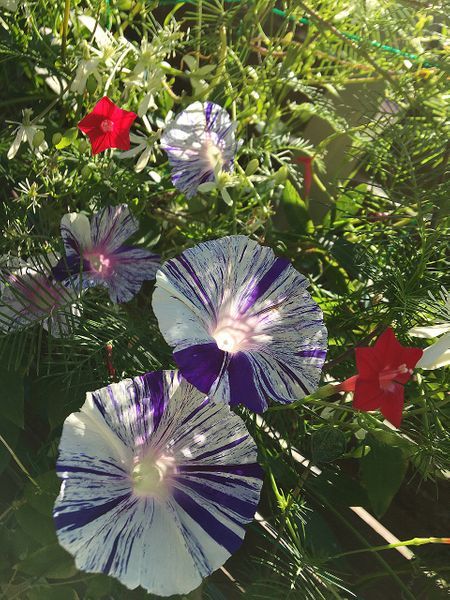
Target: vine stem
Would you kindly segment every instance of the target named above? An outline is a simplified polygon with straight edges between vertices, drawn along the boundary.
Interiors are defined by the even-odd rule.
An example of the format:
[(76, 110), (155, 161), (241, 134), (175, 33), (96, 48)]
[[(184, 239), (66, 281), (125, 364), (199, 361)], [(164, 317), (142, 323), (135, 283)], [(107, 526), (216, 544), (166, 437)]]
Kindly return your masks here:
[(23, 472), (34, 486), (36, 486), (39, 491), (40, 489), (39, 485), (26, 468), (13, 450), (6, 441), (0, 433), (0, 440), (8, 451), (16, 463)]
[(450, 544), (450, 538), (438, 538), (434, 537), (426, 538), (417, 538), (417, 537), (409, 540), (396, 542), (389, 544), (359, 549), (340, 553), (332, 556), (327, 560), (332, 560), (347, 556), (368, 552), (375, 552), (393, 549), (400, 547), (411, 546), (418, 546), (433, 543), (446, 544)]
[(197, 64), (199, 68), (200, 66), (201, 43), (202, 18), (203, 8), (203, 2), (202, 0), (198, 0), (197, 5), (198, 9), (197, 18), (197, 28), (198, 26), (197, 34)]
[[(377, 552), (374, 555), (378, 561), (382, 564), (387, 574), (391, 576), (395, 581), (403, 593), (404, 598), (408, 598), (410, 600), (416, 600), (416, 598), (406, 586), (394, 569), (392, 569), (388, 563)], [(321, 495), (317, 495), (325, 505), (337, 518), (339, 520), (346, 525), (356, 538), (358, 538), (362, 543), (366, 543), (368, 545), (363, 535), (342, 515), (340, 511), (335, 508), (329, 501)], [(368, 551), (370, 551), (371, 547), (368, 547)]]
[(61, 55), (63, 62), (65, 59), (67, 44), (67, 38), (69, 21), (70, 13), (70, 0), (65, 0), (64, 11), (64, 15), (62, 29), (62, 36)]

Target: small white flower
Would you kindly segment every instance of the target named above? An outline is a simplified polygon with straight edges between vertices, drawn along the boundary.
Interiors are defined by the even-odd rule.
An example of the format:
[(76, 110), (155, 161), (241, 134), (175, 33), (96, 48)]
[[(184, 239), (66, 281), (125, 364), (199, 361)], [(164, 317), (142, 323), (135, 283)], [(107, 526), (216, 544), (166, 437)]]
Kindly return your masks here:
[(79, 94), (83, 94), (86, 88), (87, 80), (91, 74), (94, 76), (98, 83), (101, 83), (102, 79), (98, 69), (100, 61), (100, 58), (91, 58), (89, 59), (82, 59), (79, 63), (76, 72), (75, 77), (71, 85), (71, 91)]
[(71, 90), (79, 94), (83, 94), (89, 77), (92, 73), (100, 86), (103, 80), (103, 75), (107, 76), (107, 80), (103, 90), (105, 95), (115, 75), (121, 66), (128, 52), (133, 49), (133, 45), (122, 36), (117, 39), (108, 31), (104, 30), (95, 19), (89, 16), (82, 15), (78, 17), (79, 22), (93, 34), (95, 45), (91, 45), (84, 41), (83, 58), (78, 65), (76, 74), (71, 86)]
[(139, 155), (134, 169), (136, 173), (143, 171), (147, 165), (150, 159), (154, 160), (154, 155), (153, 155), (155, 143), (159, 136), (159, 132), (153, 132), (152, 128), (147, 116), (144, 116), (142, 120), (148, 133), (146, 134), (140, 132), (134, 133), (130, 133), (130, 141), (135, 145), (130, 150), (117, 154), (118, 158), (131, 158)]
[(23, 112), (23, 123), (15, 122), (20, 126), (15, 129), (15, 138), (7, 154), (8, 159), (13, 159), (16, 155), (22, 142), (27, 141), (32, 151), (40, 158), (42, 154), (48, 147), (47, 143), (44, 140), (37, 148), (33, 143), (34, 135), (43, 127), (32, 123), (31, 122), (32, 109), (25, 109)]
[(429, 325), (414, 327), (408, 331), (411, 336), (428, 339), (438, 337), (437, 341), (426, 348), (416, 367), (428, 370), (444, 367), (450, 365), (450, 293), (446, 289), (442, 288), (438, 300), (429, 292), (430, 298), (438, 305), (434, 307), (434, 312), (437, 314), (439, 322), (433, 325)]
[(124, 38), (117, 40), (114, 37), (109, 31), (105, 31), (92, 17), (82, 15), (77, 18), (88, 31), (94, 35), (95, 46), (88, 45), (89, 50), (91, 51), (105, 62), (111, 66), (114, 64), (113, 58), (120, 49)]
[(137, 57), (135, 65), (127, 81), (127, 86), (138, 87), (144, 89), (144, 95), (139, 104), (137, 113), (141, 117), (151, 109), (156, 109), (155, 98), (159, 92), (163, 89), (166, 78), (163, 66), (169, 66), (163, 61), (173, 53), (184, 33), (178, 31), (180, 25), (176, 24), (170, 24), (170, 25), (159, 29), (150, 42), (145, 37), (141, 42), (140, 50), (134, 50)]

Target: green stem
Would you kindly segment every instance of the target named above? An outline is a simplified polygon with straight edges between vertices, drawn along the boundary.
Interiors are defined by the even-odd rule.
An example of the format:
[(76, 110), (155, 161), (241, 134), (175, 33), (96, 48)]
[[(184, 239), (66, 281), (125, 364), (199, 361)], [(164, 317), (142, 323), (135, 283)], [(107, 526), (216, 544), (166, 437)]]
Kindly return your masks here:
[[(364, 54), (367, 59), (378, 72), (382, 71), (378, 65), (368, 56), (365, 51), (354, 43), (366, 43), (373, 48), (405, 58), (415, 62), (421, 62), (421, 57), (416, 54), (401, 50), (395, 47), (373, 40), (366, 41), (363, 37), (358, 35), (340, 31), (329, 22), (320, 17), (318, 13), (300, 1), (302, 7), (313, 19), (305, 17), (299, 18), (293, 15), (288, 15), (286, 11), (276, 8), (272, 8), (272, 13), (283, 18), (305, 25), (310, 25), (314, 24), (314, 20), (325, 26), (336, 35), (351, 45)], [(159, 0), (159, 6), (170, 5), (174, 5), (188, 2), (195, 3), (195, 0)], [(440, 67), (436, 62), (424, 61), (422, 64), (423, 68), (427, 68)], [(238, 3), (242, 0), (224, 0), (225, 3)], [(386, 78), (390, 79), (392, 76), (388, 73)]]
[[(339, 510), (335, 509), (333, 505), (322, 495), (317, 495), (329, 510), (342, 522), (346, 525), (356, 538), (367, 545), (367, 543), (363, 535), (343, 516)], [(390, 566), (379, 554), (375, 553), (374, 556), (383, 566), (387, 573), (392, 577), (403, 592), (404, 598), (408, 598), (410, 600), (416, 600), (416, 599), (397, 574)]]
[(64, 62), (65, 58), (67, 45), (67, 38), (69, 21), (70, 13), (70, 0), (65, 0), (64, 11), (63, 23), (62, 30), (62, 40), (61, 53), (62, 59)]
[[(294, 410), (300, 406), (304, 405), (305, 403), (314, 402), (317, 400), (325, 398), (336, 394), (339, 390), (338, 391), (339, 384), (327, 384), (317, 390), (312, 394), (289, 404), (285, 404), (269, 407), (268, 412), (274, 412), (282, 410)], [(329, 407), (330, 403), (323, 403), (325, 405)], [(332, 403), (331, 406), (339, 406), (334, 403)]]
[(23, 472), (28, 478), (34, 486), (35, 485), (40, 491), (40, 486), (31, 475), (29, 472), (15, 453), (13, 449), (9, 445), (0, 433), (0, 440), (8, 451), (16, 463)]
[(202, 18), (202, 13), (203, 5), (202, 0), (197, 0), (198, 11), (197, 14), (197, 29), (198, 27), (197, 34), (197, 64), (199, 68), (200, 66), (201, 43)]
[(334, 555), (328, 558), (327, 560), (332, 560), (352, 555), (368, 552), (376, 552), (394, 549), (399, 547), (412, 546), (418, 546), (433, 543), (439, 543), (446, 544), (450, 543), (450, 538), (438, 538), (433, 537), (429, 538), (413, 538), (409, 540), (396, 542), (389, 544), (365, 548), (345, 552)]

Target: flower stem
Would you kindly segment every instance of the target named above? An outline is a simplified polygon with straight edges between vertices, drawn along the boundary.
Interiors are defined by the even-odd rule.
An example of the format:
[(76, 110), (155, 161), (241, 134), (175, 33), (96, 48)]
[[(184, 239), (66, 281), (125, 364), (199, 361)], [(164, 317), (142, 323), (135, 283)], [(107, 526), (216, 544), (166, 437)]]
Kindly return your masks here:
[(339, 391), (339, 384), (326, 384), (318, 389), (312, 394), (289, 404), (284, 404), (270, 407), (267, 411), (273, 412), (283, 410), (294, 410), (300, 406), (306, 403), (325, 398), (333, 395)]
[(35, 485), (40, 491), (40, 487), (39, 485), (26, 468), (13, 450), (6, 441), (0, 433), (0, 440), (8, 451), (16, 463), (33, 485)]
[(67, 38), (69, 21), (70, 13), (70, 0), (65, 0), (64, 10), (64, 14), (62, 28), (62, 39), (61, 52), (62, 60), (65, 61), (66, 50), (67, 46)]
[(426, 538), (417, 538), (417, 537), (409, 540), (396, 542), (389, 544), (358, 549), (341, 553), (332, 556), (327, 560), (333, 560), (347, 556), (368, 552), (376, 552), (393, 549), (400, 547), (411, 546), (418, 546), (432, 543), (449, 544), (450, 542), (450, 538), (438, 538), (434, 537)]

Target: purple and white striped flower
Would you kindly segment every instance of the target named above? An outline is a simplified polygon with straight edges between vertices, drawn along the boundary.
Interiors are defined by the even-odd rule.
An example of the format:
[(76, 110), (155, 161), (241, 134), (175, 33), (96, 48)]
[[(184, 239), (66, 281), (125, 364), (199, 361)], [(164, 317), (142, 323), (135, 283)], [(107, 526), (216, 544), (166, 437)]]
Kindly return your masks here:
[(168, 153), (169, 162), (172, 167), (172, 181), (176, 188), (185, 193), (188, 198), (194, 195), (201, 184), (214, 181), (216, 172), (220, 170), (228, 172), (233, 170), (233, 161), (239, 145), (235, 138), (236, 123), (231, 122), (228, 112), (217, 104), (210, 102), (194, 102), (178, 115), (166, 128), (161, 138), (161, 147)]
[(174, 347), (174, 358), (183, 376), (192, 384), (215, 400), (232, 404), (243, 404), (255, 412), (263, 412), (267, 407), (267, 398), (283, 403), (289, 403), (313, 392), (318, 385), (327, 347), (327, 333), (320, 308), (307, 292), (308, 280), (294, 269), (287, 259), (276, 257), (270, 248), (261, 246), (245, 236), (230, 236), (200, 244), (183, 252), (180, 256), (165, 263), (157, 274), (152, 304), (160, 329), (168, 344)]
[(160, 257), (144, 249), (124, 245), (125, 241), (138, 230), (139, 224), (126, 205), (113, 206), (109, 206), (96, 213), (90, 223), (88, 217), (80, 213), (71, 213), (64, 215), (61, 221), (61, 233), (64, 243), (66, 255), (53, 270), (55, 278), (61, 281), (69, 278), (74, 280), (80, 277), (83, 288), (101, 285), (108, 287), (110, 299), (116, 303), (128, 302), (139, 292), (144, 280), (154, 280)]
[(102, 572), (117, 578), (130, 589), (141, 586), (152, 593), (164, 596), (187, 593), (199, 586), (202, 579), (221, 566), (241, 544), (245, 534), (244, 525), (252, 521), (260, 496), (262, 471), (256, 461), (256, 447), (242, 420), (225, 406), (213, 403), (173, 371), (160, 371), (125, 380), (88, 394), (81, 411), (68, 416), (64, 425), (57, 468), (62, 484), (54, 509), (54, 517), (60, 544), (74, 556), (78, 569), (89, 572)]
[(9, 333), (23, 329), (41, 321), (43, 328), (56, 337), (62, 337), (69, 332), (73, 324), (73, 320), (81, 315), (78, 300), (78, 294), (73, 290), (59, 282), (52, 280), (45, 268), (36, 261), (26, 262), (16, 258), (15, 262), (16, 268), (5, 268), (1, 269), (0, 286), (0, 330)]

